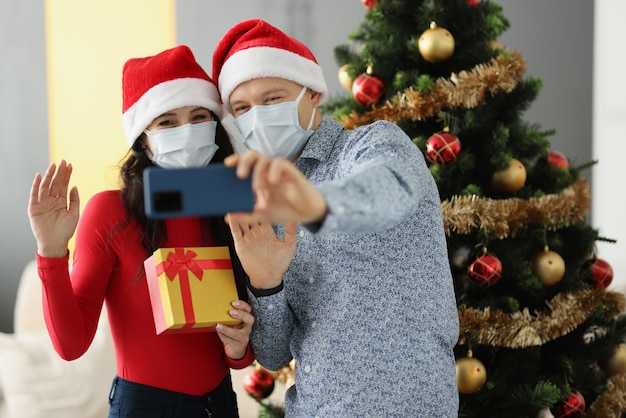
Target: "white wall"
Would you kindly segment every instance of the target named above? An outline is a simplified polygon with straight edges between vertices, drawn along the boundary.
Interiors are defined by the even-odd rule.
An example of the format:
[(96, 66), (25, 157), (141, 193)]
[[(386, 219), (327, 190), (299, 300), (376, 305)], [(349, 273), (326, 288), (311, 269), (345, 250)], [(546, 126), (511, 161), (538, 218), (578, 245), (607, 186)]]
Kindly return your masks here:
[(624, 81), (623, 72), (626, 67), (626, 57), (623, 53), (626, 36), (623, 29), (626, 4), (623, 0), (596, 0), (595, 5), (595, 22), (593, 104), (593, 158), (600, 161), (593, 169), (592, 193), (593, 199), (593, 225), (599, 227), (603, 236), (619, 240), (616, 244), (598, 243), (599, 256), (611, 264), (614, 271), (614, 288), (626, 289), (626, 195), (622, 189), (625, 185), (621, 183), (626, 177), (621, 171), (626, 155), (626, 85)]
[(28, 223), (27, 208), (30, 187), (36, 171), (46, 170), (48, 160), (47, 92), (46, 87), (44, 19), (43, 1), (24, 1), (0, 0), (0, 183), (2, 187), (2, 199), (0, 205), (0, 331), (11, 331), (13, 327), (13, 309), (19, 278), (24, 267), (35, 255), (35, 243)]

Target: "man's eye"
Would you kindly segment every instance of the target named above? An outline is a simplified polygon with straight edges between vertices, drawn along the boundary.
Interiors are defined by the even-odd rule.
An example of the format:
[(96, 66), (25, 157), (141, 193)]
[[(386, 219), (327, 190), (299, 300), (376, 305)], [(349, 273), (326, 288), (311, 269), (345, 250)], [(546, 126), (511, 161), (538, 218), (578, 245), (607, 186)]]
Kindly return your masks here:
[(244, 113), (248, 110), (249, 107), (246, 105), (242, 105), (233, 109), (234, 113), (237, 115)]

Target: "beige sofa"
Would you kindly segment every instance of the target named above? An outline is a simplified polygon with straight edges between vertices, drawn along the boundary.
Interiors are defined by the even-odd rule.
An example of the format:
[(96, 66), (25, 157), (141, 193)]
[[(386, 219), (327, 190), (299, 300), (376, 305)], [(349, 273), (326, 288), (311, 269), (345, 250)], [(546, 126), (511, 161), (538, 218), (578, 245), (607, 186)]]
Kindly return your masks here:
[(41, 284), (37, 274), (35, 262), (33, 261), (25, 267), (18, 288), (14, 317), (14, 334), (0, 333), (0, 389), (1, 395), (0, 418), (63, 418), (74, 417), (95, 418), (106, 417), (108, 413), (107, 395), (115, 370), (113, 346), (104, 313), (91, 348), (80, 358), (70, 362), (61, 359), (55, 352), (45, 329), (41, 301)]

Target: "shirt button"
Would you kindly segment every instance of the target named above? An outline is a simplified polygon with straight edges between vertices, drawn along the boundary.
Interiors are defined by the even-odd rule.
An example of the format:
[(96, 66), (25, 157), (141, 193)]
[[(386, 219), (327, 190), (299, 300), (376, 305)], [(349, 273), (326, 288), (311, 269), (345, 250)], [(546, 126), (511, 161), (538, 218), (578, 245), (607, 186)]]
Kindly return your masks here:
[(273, 304), (269, 304), (267, 307), (268, 310), (271, 310), (275, 307), (274, 306)]
[(315, 278), (314, 277), (310, 277), (309, 279), (309, 283), (312, 284), (315, 282)]
[(314, 321), (311, 323), (311, 327), (314, 328), (316, 328), (317, 324), (316, 325), (316, 321)]
[(304, 237), (305, 234), (304, 230), (300, 230), (299, 233), (299, 235), (300, 237)]
[(339, 215), (340, 213), (340, 215), (345, 213), (345, 208), (342, 206), (338, 206), (336, 210)]
[(307, 373), (309, 373), (311, 371), (311, 367), (308, 365), (304, 367), (304, 371)]
[(330, 226), (332, 229), (336, 229), (338, 225), (336, 221), (332, 221), (331, 223), (330, 221)]

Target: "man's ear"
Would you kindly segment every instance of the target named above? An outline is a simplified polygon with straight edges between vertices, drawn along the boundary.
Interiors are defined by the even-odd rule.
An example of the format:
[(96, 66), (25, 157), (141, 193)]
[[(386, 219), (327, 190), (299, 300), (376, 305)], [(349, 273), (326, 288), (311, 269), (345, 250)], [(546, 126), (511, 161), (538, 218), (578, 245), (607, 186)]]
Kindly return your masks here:
[(322, 97), (322, 94), (318, 92), (316, 92), (310, 89), (308, 89), (309, 92), (311, 96), (311, 100), (313, 107), (317, 107), (320, 105)]

